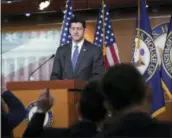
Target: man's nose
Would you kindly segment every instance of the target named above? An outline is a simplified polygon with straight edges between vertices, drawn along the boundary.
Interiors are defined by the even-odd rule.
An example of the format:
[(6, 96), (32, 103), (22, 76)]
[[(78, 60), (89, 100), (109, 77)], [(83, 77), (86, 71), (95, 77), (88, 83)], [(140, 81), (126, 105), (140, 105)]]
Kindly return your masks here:
[(76, 29), (73, 31), (76, 33), (78, 33), (78, 30)]

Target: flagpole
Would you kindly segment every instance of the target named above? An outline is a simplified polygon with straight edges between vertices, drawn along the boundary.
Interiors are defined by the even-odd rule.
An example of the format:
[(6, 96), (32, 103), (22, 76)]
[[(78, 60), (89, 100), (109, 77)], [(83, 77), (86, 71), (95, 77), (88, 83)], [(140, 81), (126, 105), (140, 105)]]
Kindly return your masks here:
[[(138, 36), (140, 37), (140, 4), (140, 0), (138, 0)], [(137, 49), (139, 49), (139, 57), (138, 64), (141, 65), (141, 61), (140, 48), (140, 38), (139, 38), (138, 37), (137, 45)]]
[(105, 17), (104, 12), (105, 12), (104, 9), (104, 2), (105, 4), (104, 0), (102, 0), (102, 16), (103, 14), (102, 19), (103, 31), (102, 29), (103, 33), (103, 53), (104, 57), (106, 54), (105, 41), (105, 27), (104, 22), (105, 24), (104, 15)]

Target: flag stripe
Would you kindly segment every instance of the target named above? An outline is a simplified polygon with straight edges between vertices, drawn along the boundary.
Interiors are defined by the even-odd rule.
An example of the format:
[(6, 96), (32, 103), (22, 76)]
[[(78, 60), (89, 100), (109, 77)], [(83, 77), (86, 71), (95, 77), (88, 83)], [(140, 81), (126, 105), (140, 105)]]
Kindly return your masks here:
[(110, 67), (109, 63), (107, 59), (107, 58), (106, 54), (104, 57), (105, 67), (109, 68)]
[(113, 55), (112, 55), (110, 47), (107, 47), (106, 50), (107, 54), (106, 54), (108, 62), (110, 66), (114, 65), (114, 62)]
[(109, 47), (112, 55), (113, 61), (117, 61), (116, 62), (115, 64), (119, 63), (118, 62), (117, 54), (116, 53), (114, 45), (113, 45)]
[(120, 63), (120, 60), (118, 48), (116, 43), (113, 44), (117, 58), (118, 63)]

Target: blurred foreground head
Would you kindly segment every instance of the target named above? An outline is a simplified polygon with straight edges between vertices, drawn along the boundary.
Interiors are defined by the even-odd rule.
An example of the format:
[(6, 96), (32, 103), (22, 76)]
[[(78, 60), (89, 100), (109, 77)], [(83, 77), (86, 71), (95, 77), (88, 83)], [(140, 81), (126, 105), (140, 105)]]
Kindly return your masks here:
[(101, 92), (100, 85), (101, 84), (97, 81), (93, 81), (89, 83), (88, 84), (83, 90), (81, 94), (79, 106), (79, 112), (82, 118), (88, 120), (89, 120), (96, 123), (101, 121), (104, 120), (104, 119), (106, 115), (106, 110), (104, 106), (104, 98)]
[(146, 88), (144, 79), (140, 73), (133, 65), (127, 64), (119, 64), (110, 68), (105, 75), (102, 81), (101, 87), (102, 85), (102, 91), (111, 107), (116, 111), (124, 110), (124, 109), (137, 105), (142, 105), (144, 102), (146, 98)]

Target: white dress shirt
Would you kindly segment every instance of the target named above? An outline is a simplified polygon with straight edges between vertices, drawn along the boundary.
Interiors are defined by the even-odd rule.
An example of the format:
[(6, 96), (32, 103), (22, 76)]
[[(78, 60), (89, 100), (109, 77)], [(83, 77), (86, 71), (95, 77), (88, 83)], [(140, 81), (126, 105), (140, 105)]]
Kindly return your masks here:
[(75, 48), (76, 44), (78, 47), (78, 53), (80, 53), (82, 46), (84, 42), (84, 39), (82, 40), (78, 43), (72, 42), (72, 48), (71, 59), (72, 59)]

